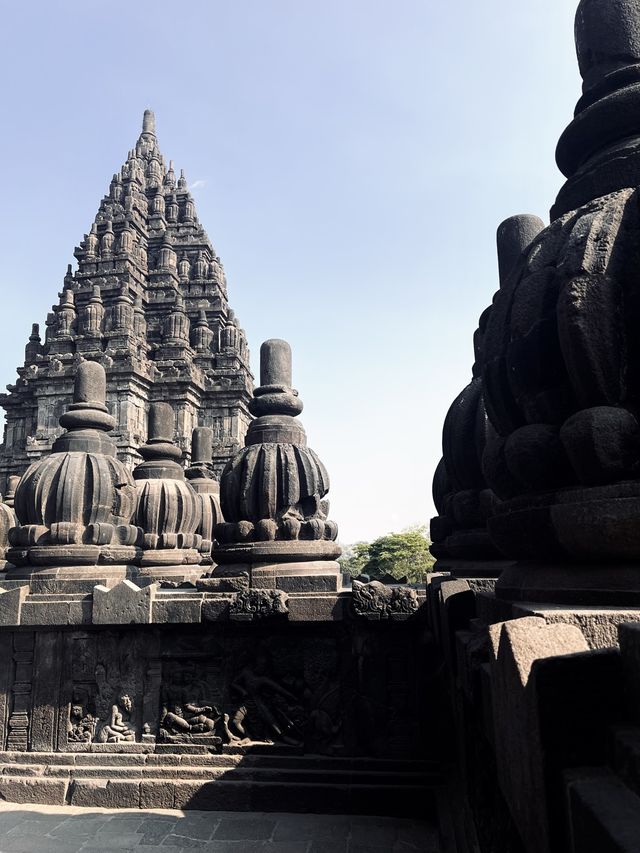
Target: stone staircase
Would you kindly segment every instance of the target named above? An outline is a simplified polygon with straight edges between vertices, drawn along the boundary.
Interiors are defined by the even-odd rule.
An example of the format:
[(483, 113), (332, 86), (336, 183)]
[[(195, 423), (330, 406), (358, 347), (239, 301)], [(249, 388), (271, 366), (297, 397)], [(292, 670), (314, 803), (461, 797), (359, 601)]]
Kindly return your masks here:
[(11, 802), (115, 808), (168, 808), (237, 811), (313, 812), (435, 818), (438, 798), (443, 793), (444, 781), (436, 762), (268, 753), (178, 754), (167, 752), (91, 752), (58, 753), (0, 752), (0, 798)]

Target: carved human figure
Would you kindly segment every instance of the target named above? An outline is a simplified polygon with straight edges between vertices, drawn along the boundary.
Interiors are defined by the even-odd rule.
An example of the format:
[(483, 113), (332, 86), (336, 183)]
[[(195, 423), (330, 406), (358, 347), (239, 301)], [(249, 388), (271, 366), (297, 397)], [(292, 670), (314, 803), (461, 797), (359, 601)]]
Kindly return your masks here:
[(112, 705), (109, 721), (102, 727), (99, 737), (99, 741), (103, 743), (135, 742), (136, 738), (135, 731), (130, 724), (130, 718), (133, 708), (133, 703), (131, 699), (126, 693), (119, 697), (118, 702)]
[(95, 731), (97, 720), (94, 715), (89, 713), (85, 714), (82, 704), (78, 703), (73, 703), (70, 709), (70, 719), (67, 732), (67, 738), (69, 742), (83, 742), (88, 743), (92, 741)]
[[(178, 704), (171, 706), (174, 710), (165, 710), (160, 725), (171, 734), (206, 734), (215, 732), (216, 720), (220, 719), (220, 713), (216, 708), (207, 705), (199, 706), (190, 703), (185, 703), (184, 708)], [(214, 717), (208, 715), (216, 715)]]
[(246, 665), (232, 683), (232, 689), (241, 696), (242, 702), (231, 719), (231, 726), (244, 738), (255, 739), (251, 733), (252, 723), (257, 724), (276, 740), (293, 745), (298, 745), (299, 741), (286, 734), (294, 728), (294, 723), (276, 704), (275, 697), (280, 697), (296, 705), (298, 704), (298, 699), (268, 675), (269, 663), (266, 653), (259, 652), (253, 663)]

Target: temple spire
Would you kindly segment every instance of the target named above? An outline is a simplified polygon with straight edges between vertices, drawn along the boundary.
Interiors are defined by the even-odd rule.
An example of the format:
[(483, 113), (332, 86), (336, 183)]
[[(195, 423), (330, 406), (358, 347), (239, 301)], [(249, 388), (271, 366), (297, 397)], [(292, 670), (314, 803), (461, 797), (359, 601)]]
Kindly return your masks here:
[(153, 111), (149, 109), (145, 109), (143, 117), (143, 123), (142, 132), (155, 135), (155, 115)]

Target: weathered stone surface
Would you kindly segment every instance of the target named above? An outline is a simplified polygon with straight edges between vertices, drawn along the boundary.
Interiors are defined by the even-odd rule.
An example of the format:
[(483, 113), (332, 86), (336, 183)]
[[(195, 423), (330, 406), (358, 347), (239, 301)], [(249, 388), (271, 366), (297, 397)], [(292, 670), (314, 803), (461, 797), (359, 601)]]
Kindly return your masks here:
[(12, 626), (19, 625), (21, 621), (21, 612), (24, 601), (29, 591), (29, 585), (23, 585), (10, 589), (0, 591), (0, 626)]
[(19, 524), (10, 531), (10, 559), (16, 565), (91, 565), (100, 561), (104, 551), (108, 552), (109, 562), (126, 563), (136, 559), (141, 531), (131, 523), (135, 507), (135, 488), (130, 474), (115, 457), (115, 444), (107, 433), (113, 429), (115, 421), (108, 413), (105, 403), (105, 370), (99, 363), (84, 361), (77, 368), (74, 390), (74, 401), (60, 419), (60, 425), (68, 429), (54, 442), (52, 454), (32, 464), (17, 486), (15, 497), (15, 509)]
[(170, 809), (174, 808), (175, 796), (175, 782), (171, 780), (162, 781), (158, 780), (143, 780), (140, 785), (140, 809)]
[(152, 621), (158, 623), (200, 623), (202, 616), (202, 610), (203, 598), (201, 594), (191, 595), (185, 593), (178, 596), (169, 598), (158, 597), (153, 601), (152, 610)]
[(640, 609), (625, 609), (618, 607), (569, 607), (551, 604), (515, 603), (512, 610), (514, 619), (523, 614), (529, 616), (539, 616), (544, 619), (547, 624), (562, 623), (574, 625), (579, 628), (591, 649), (599, 649), (614, 648), (619, 646), (619, 630), (622, 625), (633, 622), (640, 622)]
[(63, 780), (44, 778), (20, 778), (3, 775), (0, 778), (0, 798), (15, 803), (35, 803), (61, 806), (65, 804), (65, 798), (67, 783)]
[(154, 584), (141, 588), (128, 580), (124, 580), (112, 588), (99, 585), (94, 588), (93, 597), (92, 620), (94, 624), (123, 624), (134, 623), (145, 624), (151, 622), (152, 603), (158, 586)]
[(530, 679), (534, 666), (544, 659), (588, 650), (587, 642), (577, 627), (570, 625), (548, 625), (538, 617), (525, 617), (489, 627), (489, 637), (492, 660), (491, 671), (494, 729), (498, 776), (502, 792), (521, 833), (526, 849), (534, 853), (543, 853), (549, 849), (549, 828), (539, 713), (536, 692)]
[(140, 783), (132, 781), (74, 779), (70, 786), (69, 796), (71, 805), (89, 807), (112, 808), (138, 808), (140, 804)]

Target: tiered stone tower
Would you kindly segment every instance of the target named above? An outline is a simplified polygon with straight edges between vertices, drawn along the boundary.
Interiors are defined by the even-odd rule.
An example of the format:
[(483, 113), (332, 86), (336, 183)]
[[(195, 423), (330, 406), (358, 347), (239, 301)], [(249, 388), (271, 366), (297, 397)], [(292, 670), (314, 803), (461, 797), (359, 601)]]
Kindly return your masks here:
[(216, 474), (242, 445), (250, 417), (248, 406), (253, 390), (245, 335), (228, 304), (225, 272), (200, 222), (183, 173), (176, 179), (172, 161), (167, 167), (158, 146), (153, 112), (146, 110), (141, 135), (120, 171), (114, 175), (91, 228), (75, 251), (78, 268), (74, 273), (69, 265), (58, 301), (47, 318), (44, 340), (36, 323), (33, 327), (17, 382), (0, 398), (7, 420), (4, 442), (0, 450), (0, 490), (4, 490), (9, 476), (23, 473), (30, 463), (49, 453), (60, 432), (59, 419), (72, 401), (74, 376), (82, 359), (99, 361), (108, 372), (107, 401), (116, 422), (115, 438), (119, 457), (130, 469), (141, 460), (136, 451), (147, 439), (147, 413), (151, 401), (169, 401), (176, 416), (176, 441), (188, 457), (193, 429), (199, 425), (213, 429), (213, 466)]

